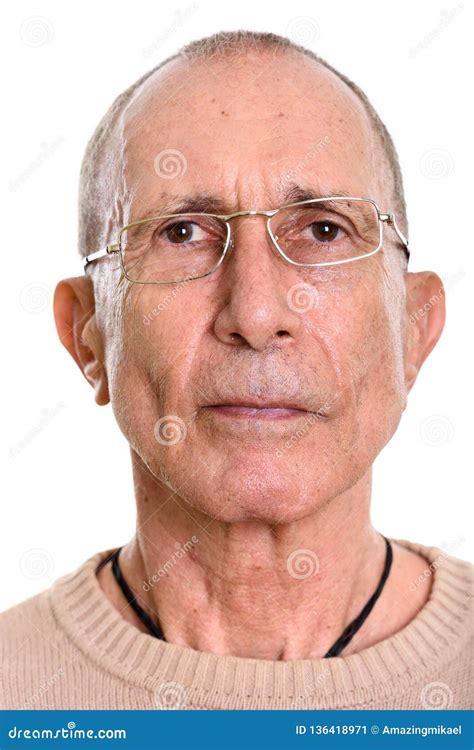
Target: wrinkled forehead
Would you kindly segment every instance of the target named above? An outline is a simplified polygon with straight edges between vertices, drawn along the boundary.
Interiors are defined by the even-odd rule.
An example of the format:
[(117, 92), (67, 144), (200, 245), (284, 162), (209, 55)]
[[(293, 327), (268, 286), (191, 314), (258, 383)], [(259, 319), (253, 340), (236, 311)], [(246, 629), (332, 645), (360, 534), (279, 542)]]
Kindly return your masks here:
[[(322, 194), (343, 194), (371, 198), (385, 203), (383, 161), (378, 140), (361, 101), (335, 74), (303, 55), (250, 54), (207, 60), (175, 60), (156, 72), (138, 91), (124, 113), (122, 135), (124, 189), (127, 196), (129, 218), (138, 218), (141, 213), (163, 206), (167, 196), (205, 194), (222, 196), (222, 211), (250, 208), (272, 208), (286, 202), (289, 184), (300, 184)], [(173, 207), (170, 202), (165, 209), (171, 211)]]

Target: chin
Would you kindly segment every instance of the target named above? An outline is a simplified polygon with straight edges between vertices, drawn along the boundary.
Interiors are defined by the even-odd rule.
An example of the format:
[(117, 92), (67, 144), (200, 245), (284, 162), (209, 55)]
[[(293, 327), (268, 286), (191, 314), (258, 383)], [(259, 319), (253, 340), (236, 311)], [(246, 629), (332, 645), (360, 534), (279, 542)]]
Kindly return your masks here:
[(291, 523), (306, 516), (317, 510), (308, 503), (303, 502), (299, 498), (286, 493), (281, 496), (239, 492), (234, 493), (231, 488), (227, 488), (222, 492), (222, 488), (216, 487), (213, 492), (209, 487), (210, 493), (205, 496), (200, 496), (195, 492), (189, 497), (185, 497), (186, 501), (194, 508), (220, 522), (229, 523), (239, 523), (247, 521), (259, 521), (273, 526), (282, 523)]
[[(201, 513), (223, 522), (233, 523), (251, 520), (259, 520), (268, 524), (289, 523), (300, 519), (318, 510), (321, 499), (314, 487), (314, 475), (306, 477), (301, 471), (297, 471), (295, 465), (290, 466), (275, 457), (251, 456), (246, 454), (238, 460), (225, 462), (214, 470), (210, 470), (205, 474), (193, 470), (193, 464), (188, 461), (188, 479), (177, 484), (181, 498)], [(174, 484), (172, 474), (168, 473), (171, 486)]]

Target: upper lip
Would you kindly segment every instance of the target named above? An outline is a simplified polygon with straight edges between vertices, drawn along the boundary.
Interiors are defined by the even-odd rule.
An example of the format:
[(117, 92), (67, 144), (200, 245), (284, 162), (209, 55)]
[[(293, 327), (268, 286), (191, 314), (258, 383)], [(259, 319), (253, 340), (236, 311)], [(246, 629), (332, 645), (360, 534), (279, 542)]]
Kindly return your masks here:
[(237, 406), (246, 408), (263, 409), (277, 408), (294, 409), (304, 411), (308, 411), (307, 407), (299, 403), (285, 399), (277, 399), (263, 400), (244, 398), (230, 398), (214, 403), (207, 404), (207, 406)]

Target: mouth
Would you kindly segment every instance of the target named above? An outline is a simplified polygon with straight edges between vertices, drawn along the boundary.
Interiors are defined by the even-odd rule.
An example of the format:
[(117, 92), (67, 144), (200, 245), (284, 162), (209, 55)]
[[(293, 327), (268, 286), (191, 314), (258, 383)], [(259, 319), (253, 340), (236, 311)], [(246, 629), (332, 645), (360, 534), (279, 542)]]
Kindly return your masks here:
[(239, 402), (235, 401), (209, 405), (205, 407), (210, 412), (219, 417), (225, 418), (249, 420), (276, 420), (300, 418), (309, 414), (308, 410), (294, 404), (280, 403), (256, 403)]

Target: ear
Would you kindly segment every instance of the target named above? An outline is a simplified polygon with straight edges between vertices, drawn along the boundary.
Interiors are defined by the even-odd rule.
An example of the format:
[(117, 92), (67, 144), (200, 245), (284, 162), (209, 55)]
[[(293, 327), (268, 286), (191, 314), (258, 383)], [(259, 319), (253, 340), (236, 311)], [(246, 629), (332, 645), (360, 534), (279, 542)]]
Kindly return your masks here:
[(406, 321), (407, 331), (405, 349), (405, 380), (408, 392), (410, 391), (416, 379), (421, 366), (440, 338), (445, 322), (445, 294), (442, 281), (436, 273), (428, 272), (410, 273), (406, 274), (407, 296)]
[(87, 380), (94, 387), (96, 404), (104, 405), (109, 402), (108, 384), (103, 355), (103, 341), (97, 326), (95, 311), (95, 301), (92, 280), (85, 276), (61, 280), (55, 290), (53, 306), (56, 326), (60, 340), (81, 370)]

